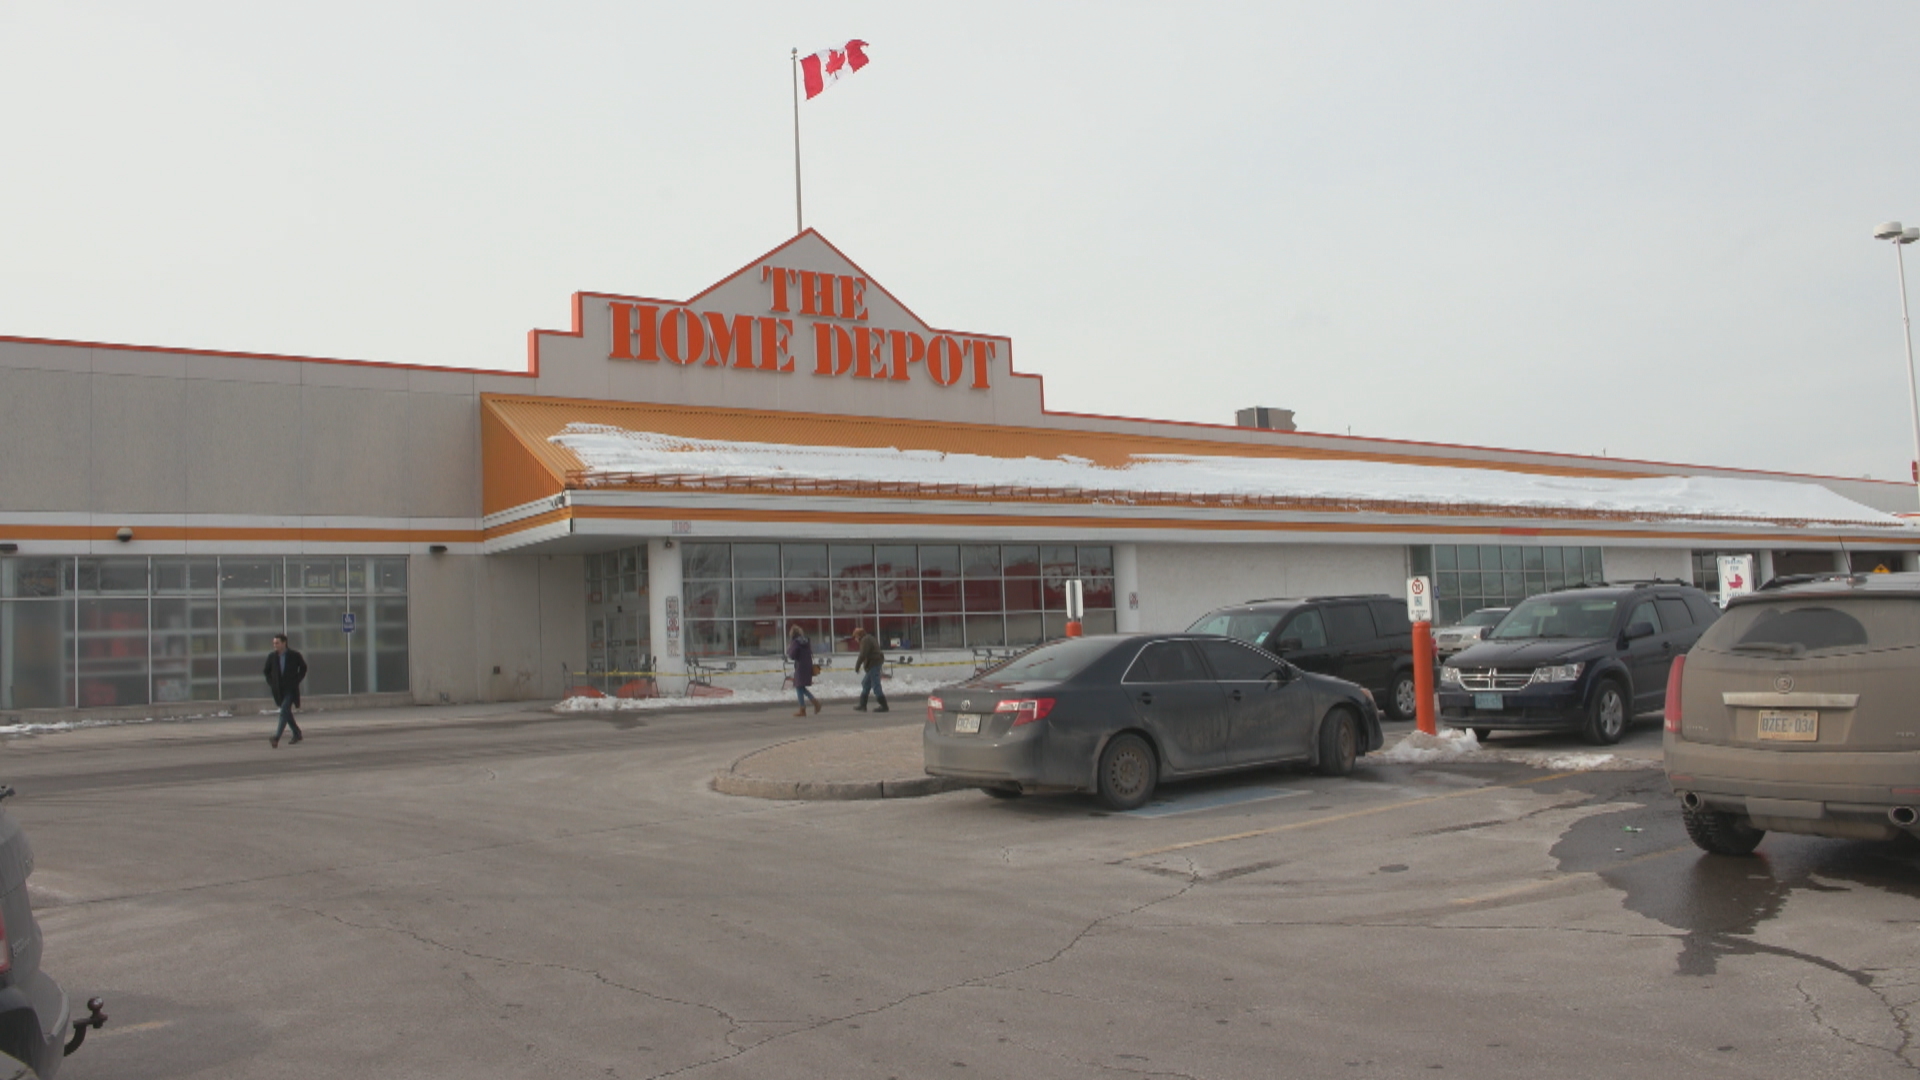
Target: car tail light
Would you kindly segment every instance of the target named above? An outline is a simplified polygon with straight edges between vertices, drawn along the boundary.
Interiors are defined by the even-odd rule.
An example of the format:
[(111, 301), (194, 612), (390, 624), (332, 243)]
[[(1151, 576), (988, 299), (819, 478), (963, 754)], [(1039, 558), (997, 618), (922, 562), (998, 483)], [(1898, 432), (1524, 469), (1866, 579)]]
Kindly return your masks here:
[(937, 722), (938, 713), (944, 709), (944, 702), (938, 697), (930, 696), (927, 701), (927, 711), (926, 720), (931, 725)]
[(1011, 713), (1015, 714), (1012, 726), (1019, 726), (1037, 721), (1048, 715), (1055, 703), (1055, 698), (1039, 698), (1037, 699), (1011, 700), (1002, 701), (995, 706), (995, 713)]
[(0, 976), (10, 973), (12, 952), (6, 933), (4, 921), (4, 915), (0, 915)]
[(1664, 722), (1665, 732), (1676, 733), (1680, 732), (1682, 711), (1681, 706), (1683, 672), (1687, 657), (1684, 653), (1674, 657), (1667, 682), (1664, 709)]

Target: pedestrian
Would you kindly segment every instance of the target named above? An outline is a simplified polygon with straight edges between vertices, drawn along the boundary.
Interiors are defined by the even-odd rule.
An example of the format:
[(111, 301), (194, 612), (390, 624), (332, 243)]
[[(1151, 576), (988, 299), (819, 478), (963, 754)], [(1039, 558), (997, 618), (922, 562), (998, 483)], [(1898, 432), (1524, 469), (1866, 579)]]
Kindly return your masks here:
[(790, 627), (787, 655), (793, 663), (793, 684), (796, 690), (799, 708), (794, 716), (806, 716), (807, 704), (811, 701), (815, 714), (821, 711), (821, 704), (809, 689), (815, 671), (811, 644), (800, 626), (796, 624)]
[(877, 698), (875, 712), (888, 712), (889, 708), (881, 685), (882, 671), (885, 659), (877, 636), (868, 633), (862, 628), (856, 628), (853, 635), (859, 647), (854, 670), (863, 672), (860, 701), (856, 707), (857, 711), (867, 711), (869, 694)]
[(304, 741), (301, 730), (293, 716), (294, 709), (300, 705), (300, 685), (307, 673), (308, 667), (301, 653), (290, 648), (287, 636), (283, 633), (273, 636), (273, 650), (266, 659), (264, 674), (275, 703), (279, 710), (279, 722), (274, 735), (270, 740), (270, 746), (277, 748), (283, 734), (290, 728), (292, 732), (291, 745)]

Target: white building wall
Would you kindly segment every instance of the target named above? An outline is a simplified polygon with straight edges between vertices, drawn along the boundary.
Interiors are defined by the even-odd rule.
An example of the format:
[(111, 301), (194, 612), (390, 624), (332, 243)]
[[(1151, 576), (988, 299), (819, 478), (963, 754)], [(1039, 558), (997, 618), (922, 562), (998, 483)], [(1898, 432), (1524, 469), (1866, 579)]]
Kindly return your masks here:
[(562, 661), (578, 673), (587, 658), (584, 567), (581, 556), (493, 556), (442, 554), (411, 558), (409, 645), (413, 694), (420, 703), (527, 700), (559, 697), (563, 689)]
[(1403, 598), (1407, 573), (1406, 549), (1401, 545), (1156, 544), (1137, 544), (1141, 630), (1149, 633), (1182, 630), (1208, 610), (1257, 598), (1358, 593), (1380, 593)]
[(1692, 583), (1691, 548), (1676, 549), (1635, 547), (1608, 547), (1603, 550), (1604, 570), (1609, 582), (1622, 582), (1660, 578)]

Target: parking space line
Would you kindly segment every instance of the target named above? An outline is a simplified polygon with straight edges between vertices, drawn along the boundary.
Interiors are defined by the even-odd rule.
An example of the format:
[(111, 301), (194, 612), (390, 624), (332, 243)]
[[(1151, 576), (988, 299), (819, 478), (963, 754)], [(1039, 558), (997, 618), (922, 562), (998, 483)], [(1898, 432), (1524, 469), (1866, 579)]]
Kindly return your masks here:
[(1230, 807), (1242, 807), (1259, 802), (1306, 795), (1308, 790), (1270, 787), (1258, 787), (1196, 795), (1181, 794), (1164, 800), (1156, 800), (1139, 809), (1124, 812), (1121, 816), (1146, 819), (1167, 817)]
[(1173, 844), (1124, 855), (1116, 863), (1205, 846), (1288, 832), (1432, 803), (1465, 796), (1538, 784), (1577, 775), (1578, 771), (1556, 773), (1508, 784), (1495, 784), (1409, 800), (1260, 829)]

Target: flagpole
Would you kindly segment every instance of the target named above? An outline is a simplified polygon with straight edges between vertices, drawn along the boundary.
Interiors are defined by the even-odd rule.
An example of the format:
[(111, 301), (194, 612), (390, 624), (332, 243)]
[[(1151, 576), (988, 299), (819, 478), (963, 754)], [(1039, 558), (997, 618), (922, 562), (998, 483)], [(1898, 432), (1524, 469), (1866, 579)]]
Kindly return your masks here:
[(802, 203), (799, 96), (797, 57), (797, 48), (793, 48), (791, 55), (793, 94), (794, 125), (795, 196), (796, 200), (796, 236), (804, 231)]

